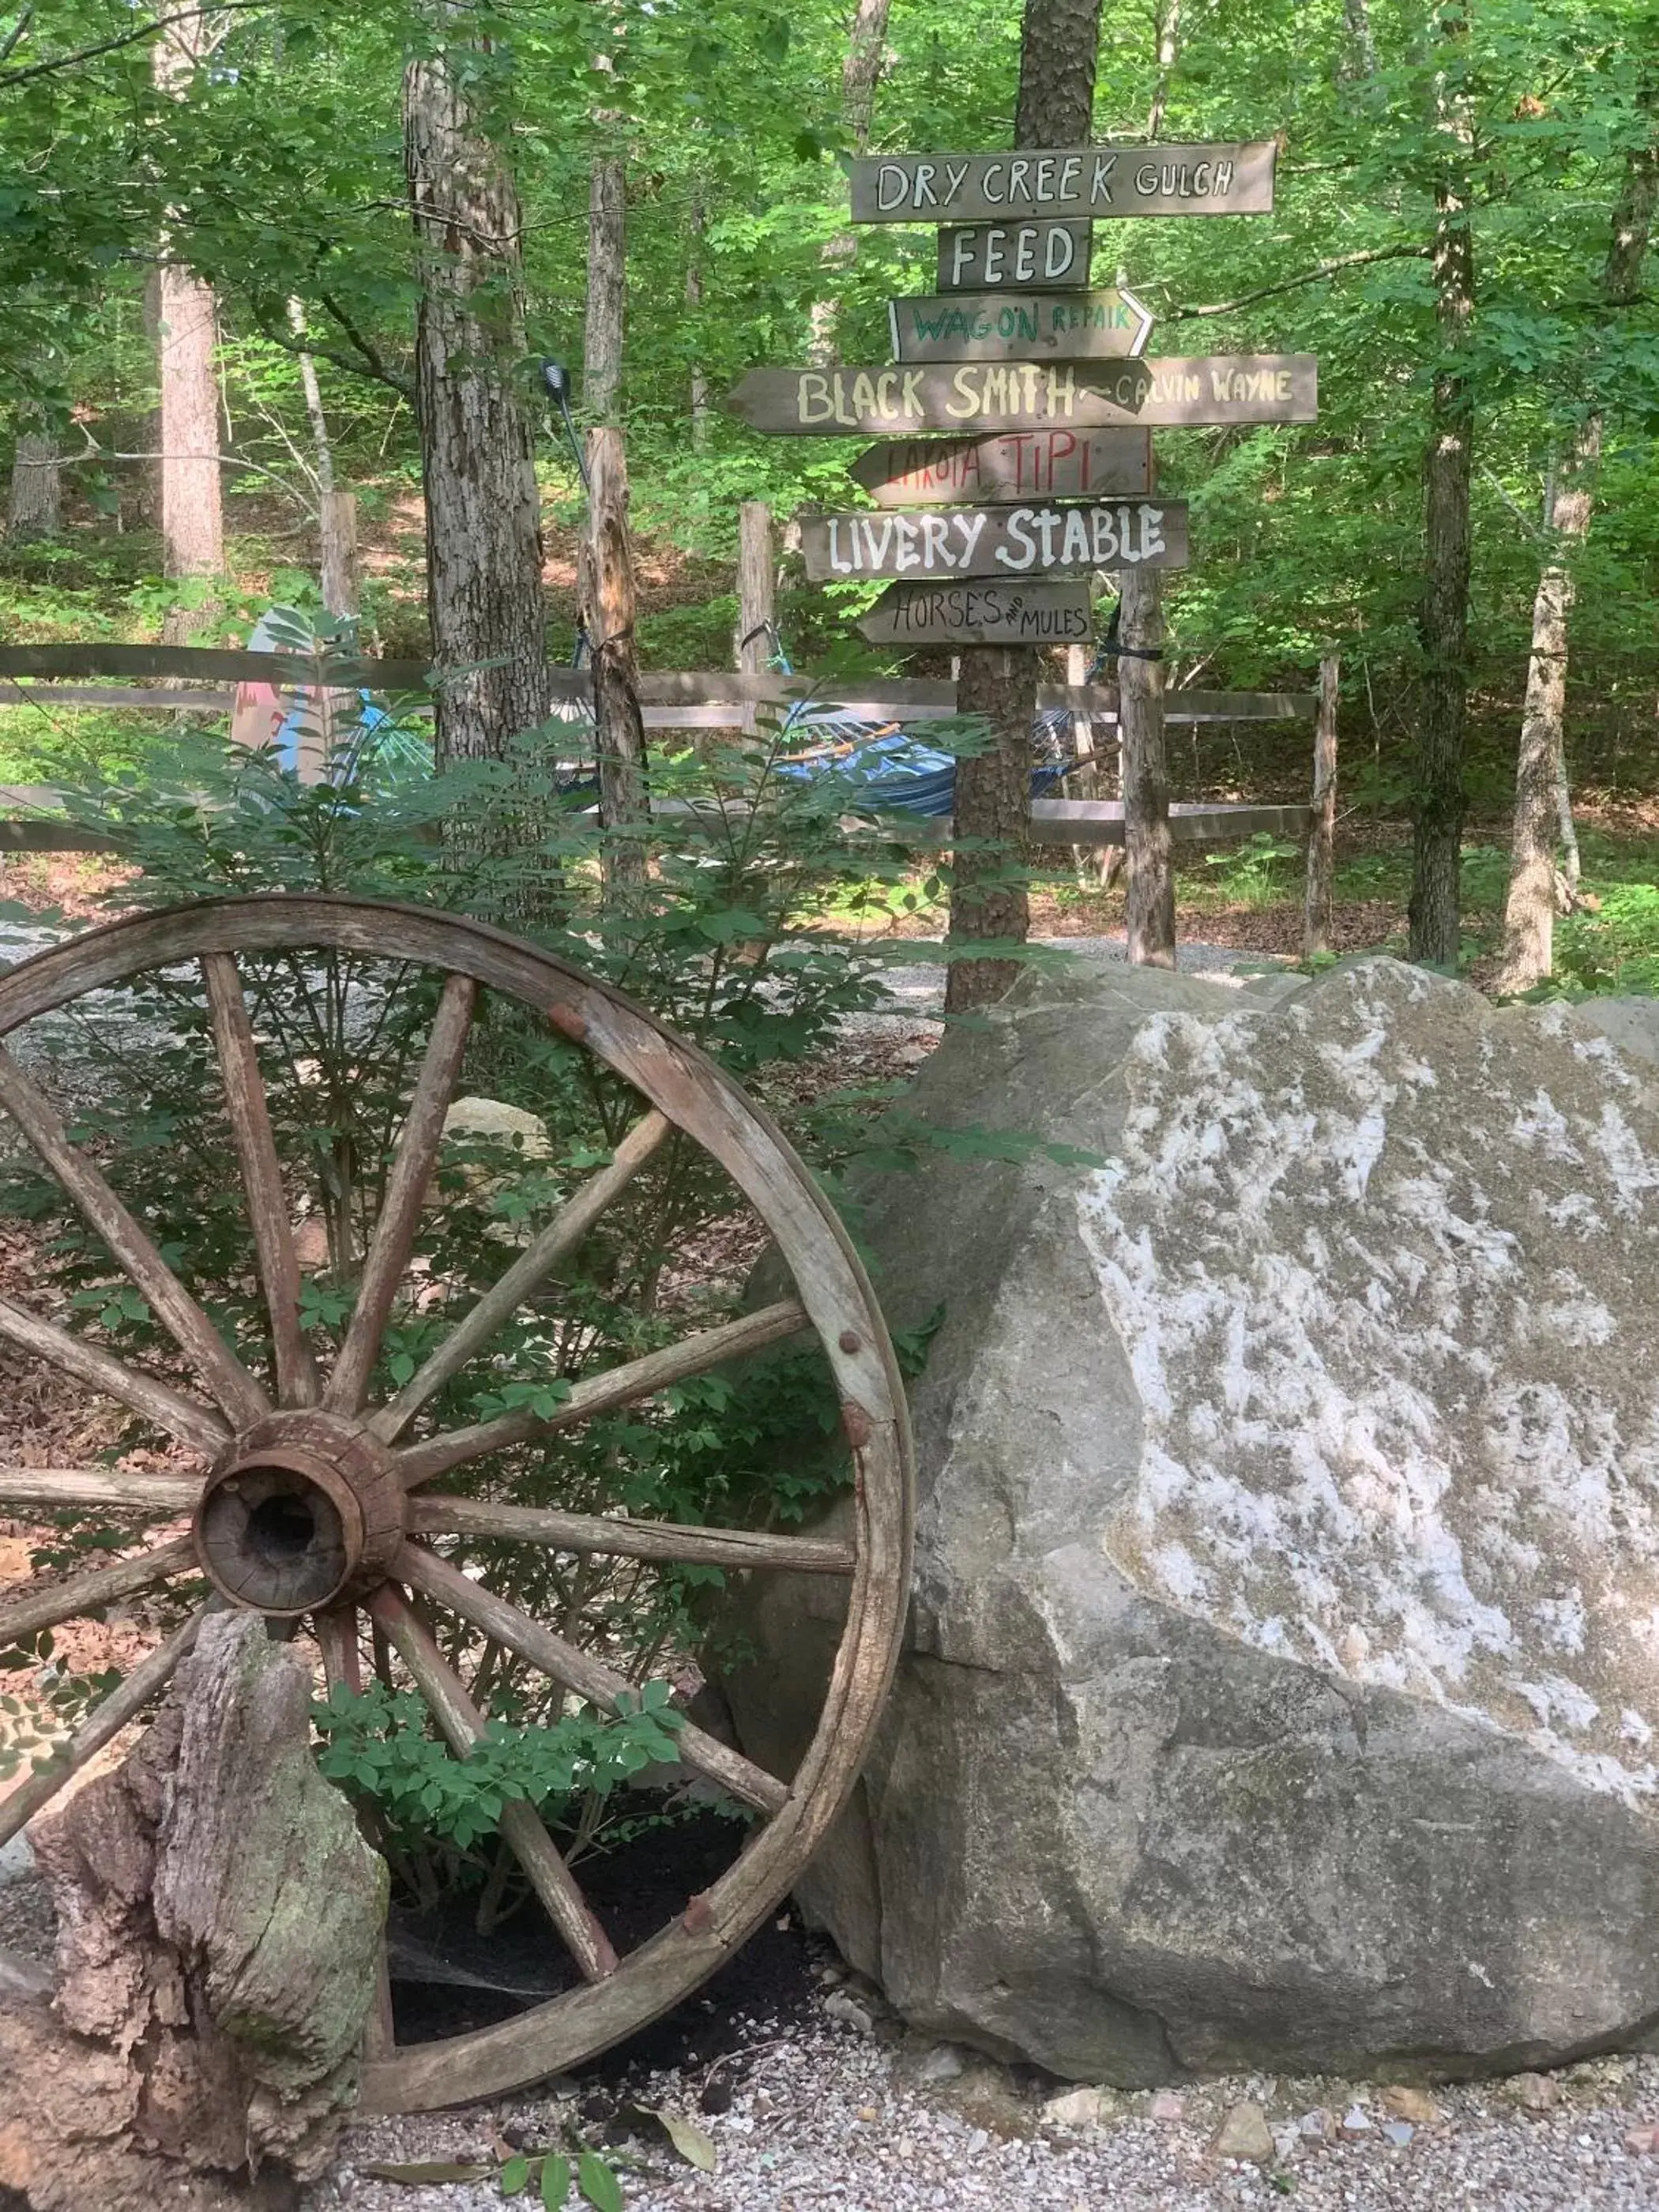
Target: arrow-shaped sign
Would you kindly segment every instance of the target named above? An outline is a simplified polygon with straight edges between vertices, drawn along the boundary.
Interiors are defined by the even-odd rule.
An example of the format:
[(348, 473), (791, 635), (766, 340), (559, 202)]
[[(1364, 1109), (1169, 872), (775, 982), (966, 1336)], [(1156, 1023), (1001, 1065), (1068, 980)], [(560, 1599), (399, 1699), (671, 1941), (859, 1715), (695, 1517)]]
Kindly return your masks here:
[(888, 303), (893, 359), (900, 363), (1040, 359), (1071, 360), (1131, 357), (1142, 354), (1154, 323), (1151, 312), (1126, 288), (1087, 291), (1041, 291), (968, 293), (895, 299)]
[(1113, 427), (1092, 429), (1030, 429), (968, 439), (918, 438), (885, 441), (865, 449), (848, 471), (881, 507), (894, 508), (969, 503), (1016, 504), (1040, 499), (1145, 495), (1153, 486), (1152, 433), (1139, 428)]

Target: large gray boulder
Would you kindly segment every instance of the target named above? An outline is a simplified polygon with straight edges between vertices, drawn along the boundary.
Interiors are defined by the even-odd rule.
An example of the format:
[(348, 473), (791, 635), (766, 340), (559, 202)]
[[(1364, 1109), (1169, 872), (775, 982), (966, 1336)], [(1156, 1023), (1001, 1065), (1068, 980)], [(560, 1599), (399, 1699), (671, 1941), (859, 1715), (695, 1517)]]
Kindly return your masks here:
[[(879, 1286), (896, 1324), (945, 1314), (913, 1398), (922, 1498), (911, 1633), (878, 1745), (854, 1802), (804, 1887), (806, 1905), (915, 2024), (1071, 2076), (1133, 2086), (1220, 2068), (1468, 2070), (1525, 2066), (1645, 2039), (1659, 2018), (1659, 1087), (1650, 1019), (1624, 1022), (1625, 1048), (1565, 1008), (1494, 1009), (1465, 987), (1376, 960), (1288, 993), (1120, 970), (1024, 982), (979, 1028), (951, 1036), (920, 1078), (914, 1105), (938, 1122), (1037, 1131), (1105, 1164), (938, 1163), (867, 1194)], [(815, 1711), (836, 1601), (824, 1583), (800, 1577), (750, 1598), (754, 1660), (727, 1683), (740, 1733), (757, 1756), (787, 1768)]]

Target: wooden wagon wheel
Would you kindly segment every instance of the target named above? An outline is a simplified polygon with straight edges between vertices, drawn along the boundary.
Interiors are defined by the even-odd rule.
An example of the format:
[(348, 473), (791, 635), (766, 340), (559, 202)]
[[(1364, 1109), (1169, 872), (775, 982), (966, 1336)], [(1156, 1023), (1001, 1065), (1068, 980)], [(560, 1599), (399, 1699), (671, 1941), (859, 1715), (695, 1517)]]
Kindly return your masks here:
[[(778, 1131), (722, 1070), (618, 992), (503, 932), (429, 910), (337, 897), (280, 896), (206, 902), (100, 928), (0, 977), (0, 1033), (144, 973), (199, 963), (269, 1320), (271, 1375), (239, 1360), (29, 1073), (0, 1045), (0, 1103), (163, 1325), (197, 1388), (184, 1389), (13, 1303), (0, 1299), (0, 1336), (140, 1414), (210, 1462), (204, 1478), (96, 1469), (0, 1469), (0, 1503), (191, 1512), (191, 1534), (0, 1603), (0, 1646), (178, 1577), (209, 1577), (218, 1601), (312, 1626), (332, 1680), (354, 1680), (361, 1608), (399, 1658), (453, 1747), (471, 1741), (481, 1716), (427, 1626), (435, 1607), (603, 1709), (627, 1686), (621, 1674), (445, 1559), (445, 1536), (507, 1538), (559, 1551), (845, 1577), (847, 1614), (818, 1726), (792, 1778), (775, 1776), (688, 1723), (682, 1759), (763, 1816), (728, 1869), (664, 1929), (619, 1960), (547, 1830), (525, 1802), (507, 1805), (501, 1829), (580, 1971), (577, 1987), (501, 2024), (436, 2043), (371, 2052), (362, 2099), (368, 2109), (422, 2110), (503, 2092), (580, 2062), (645, 2025), (715, 1971), (789, 1888), (841, 1808), (870, 1741), (895, 1658), (904, 1613), (910, 1542), (910, 1446), (901, 1385), (880, 1311), (844, 1231)], [(559, 1431), (805, 1329), (815, 1333), (833, 1376), (855, 1468), (849, 1541), (598, 1516), (435, 1495), (427, 1486), (505, 1447)], [(295, 1245), (238, 957), (331, 952), (424, 968), (444, 978), (338, 1356), (321, 1375), (300, 1321)], [(764, 1224), (793, 1279), (793, 1296), (579, 1380), (550, 1420), (522, 1410), (453, 1431), (420, 1433), (421, 1411), (445, 1380), (477, 1357), (675, 1130), (713, 1158)], [(639, 1092), (641, 1110), (606, 1164), (581, 1185), (401, 1389), (376, 1406), (366, 1402), (381, 1340), (405, 1276), (473, 1016), (485, 991), (532, 1010)], [(0, 1842), (15, 1832), (162, 1690), (191, 1645), (199, 1613), (131, 1672), (52, 1761), (0, 1802)]]

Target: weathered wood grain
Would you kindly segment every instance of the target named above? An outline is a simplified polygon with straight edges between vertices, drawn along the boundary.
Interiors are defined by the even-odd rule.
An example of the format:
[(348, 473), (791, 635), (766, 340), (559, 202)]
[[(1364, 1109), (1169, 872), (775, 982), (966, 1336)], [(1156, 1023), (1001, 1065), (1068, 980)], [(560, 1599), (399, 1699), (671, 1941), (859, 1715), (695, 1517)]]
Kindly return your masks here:
[(851, 1574), (857, 1561), (852, 1546), (824, 1539), (580, 1514), (430, 1494), (412, 1501), (411, 1527), (421, 1534), (455, 1534), (534, 1543), (557, 1549), (654, 1561), (833, 1574)]
[(872, 643), (904, 646), (948, 643), (1043, 645), (1086, 642), (1091, 631), (1091, 602), (1087, 581), (1014, 581), (989, 580), (942, 584), (893, 583), (872, 608), (856, 620), (859, 631)]
[(1096, 290), (967, 293), (939, 295), (912, 295), (889, 301), (889, 317), (892, 357), (898, 363), (1133, 357), (1142, 353), (1153, 325), (1153, 316), (1126, 287)]

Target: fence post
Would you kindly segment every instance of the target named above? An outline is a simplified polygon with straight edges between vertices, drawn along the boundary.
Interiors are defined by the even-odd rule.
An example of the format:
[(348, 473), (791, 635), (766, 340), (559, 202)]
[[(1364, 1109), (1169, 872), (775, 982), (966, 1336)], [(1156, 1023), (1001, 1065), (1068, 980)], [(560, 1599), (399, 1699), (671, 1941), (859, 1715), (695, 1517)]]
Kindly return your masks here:
[[(738, 614), (734, 641), (736, 665), (740, 672), (764, 673), (774, 647), (775, 621), (775, 565), (772, 512), (766, 502), (751, 501), (740, 503), (738, 522)], [(754, 704), (744, 703), (741, 726), (745, 733), (752, 733), (757, 726)]]
[(1332, 915), (1340, 661), (1336, 653), (1322, 656), (1315, 747), (1313, 792), (1306, 850), (1304, 941), (1304, 958), (1330, 951)]
[(330, 489), (321, 495), (319, 522), (322, 597), (328, 613), (338, 618), (355, 618), (362, 612), (356, 498), (353, 493)]
[[(643, 723), (638, 693), (636, 625), (637, 594), (628, 520), (629, 490), (623, 432), (607, 425), (588, 429), (586, 450), (590, 490), (587, 629), (592, 647), (600, 823), (608, 831), (642, 829), (650, 820)], [(626, 894), (643, 887), (648, 876), (648, 858), (643, 835), (608, 841), (601, 861), (610, 889)]]
[(1122, 797), (1127, 873), (1127, 955), (1129, 963), (1172, 969), (1176, 966), (1174, 891), (1169, 813), (1169, 782), (1165, 747), (1164, 637), (1160, 574), (1155, 569), (1127, 568), (1121, 581), (1119, 688)]

